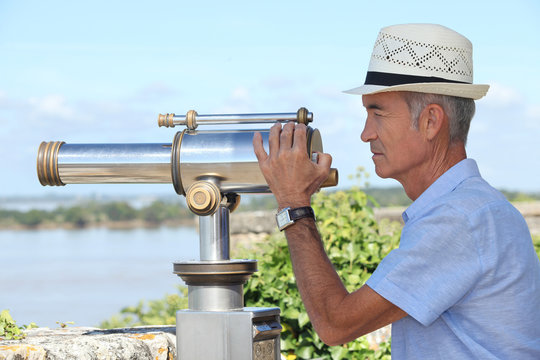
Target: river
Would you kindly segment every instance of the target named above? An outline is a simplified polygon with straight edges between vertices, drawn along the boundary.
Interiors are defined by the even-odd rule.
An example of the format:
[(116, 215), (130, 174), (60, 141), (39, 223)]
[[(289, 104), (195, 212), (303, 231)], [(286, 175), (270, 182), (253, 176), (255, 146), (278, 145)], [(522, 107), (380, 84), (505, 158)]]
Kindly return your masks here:
[(137, 304), (139, 300), (161, 299), (165, 294), (176, 292), (176, 285), (182, 284), (181, 279), (172, 273), (173, 261), (199, 260), (199, 242), (196, 228), (176, 228), (160, 227), (149, 229), (116, 230), (101, 228), (74, 230), (57, 229), (44, 230), (0, 231), (0, 310), (8, 309), (19, 326), (33, 322), (40, 326), (58, 327), (57, 322), (75, 321), (75, 326), (95, 326), (119, 312), (122, 307)]

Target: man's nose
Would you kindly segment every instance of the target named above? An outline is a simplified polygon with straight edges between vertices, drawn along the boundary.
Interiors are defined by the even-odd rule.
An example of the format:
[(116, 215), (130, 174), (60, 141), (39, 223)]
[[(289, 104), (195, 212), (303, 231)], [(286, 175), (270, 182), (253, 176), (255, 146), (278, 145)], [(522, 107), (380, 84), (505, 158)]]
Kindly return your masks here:
[(365, 123), (364, 128), (361, 134), (361, 140), (365, 142), (368, 142), (372, 141), (376, 139), (376, 133), (373, 126), (372, 121), (371, 122), (368, 116)]

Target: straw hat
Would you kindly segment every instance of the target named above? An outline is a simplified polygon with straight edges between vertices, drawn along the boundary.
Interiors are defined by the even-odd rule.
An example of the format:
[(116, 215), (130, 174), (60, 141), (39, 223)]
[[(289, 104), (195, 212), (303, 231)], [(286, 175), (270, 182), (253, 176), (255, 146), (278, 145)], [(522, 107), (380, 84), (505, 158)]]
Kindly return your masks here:
[(480, 99), (487, 93), (489, 85), (472, 84), (473, 77), (472, 45), (469, 40), (460, 34), (444, 26), (431, 24), (402, 24), (383, 28), (380, 32), (374, 46), (366, 78), (364, 85), (344, 92), (361, 95), (392, 91), (409, 91), (447, 95), (475, 99)]

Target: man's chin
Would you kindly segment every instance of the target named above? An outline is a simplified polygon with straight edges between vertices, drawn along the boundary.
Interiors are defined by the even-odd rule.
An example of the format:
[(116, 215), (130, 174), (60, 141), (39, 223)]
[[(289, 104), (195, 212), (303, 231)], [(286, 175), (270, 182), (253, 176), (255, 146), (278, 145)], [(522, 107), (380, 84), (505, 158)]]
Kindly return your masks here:
[(390, 174), (379, 167), (375, 166), (375, 173), (376, 173), (378, 177), (385, 179), (391, 178)]

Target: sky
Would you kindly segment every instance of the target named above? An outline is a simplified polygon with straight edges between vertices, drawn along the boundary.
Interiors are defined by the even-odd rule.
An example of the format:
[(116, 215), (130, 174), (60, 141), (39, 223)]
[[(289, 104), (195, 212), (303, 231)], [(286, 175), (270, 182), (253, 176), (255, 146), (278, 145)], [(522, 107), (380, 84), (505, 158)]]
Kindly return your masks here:
[(360, 141), (365, 115), (360, 96), (346, 95), (343, 91), (363, 84), (373, 44), (381, 27), (402, 23), (439, 23), (460, 32), (472, 41), (474, 49), (474, 83), (491, 85), (488, 95), (477, 103), (477, 111), (472, 123), (467, 148), (468, 156), (477, 160), (482, 174), (493, 186), (501, 189), (540, 192), (540, 153), (538, 142), (540, 131), (540, 2), (536, 1), (332, 1), (159, 1), (55, 1), (0, 0), (0, 152), (1, 156), (0, 197), (114, 193), (175, 193), (171, 185), (69, 185), (65, 187), (41, 187), (36, 176), (36, 154), (40, 142), (61, 140), (67, 143), (170, 143), (178, 129), (157, 128), (157, 114), (174, 112), (180, 115), (194, 108), (199, 114), (292, 112), (304, 106), (314, 113), (313, 126), (321, 131), (326, 152), (331, 154), (340, 173), (340, 186), (346, 187), (356, 183), (348, 178), (361, 165), (369, 173), (370, 186), (399, 186), (395, 180), (377, 178), (368, 145)]

